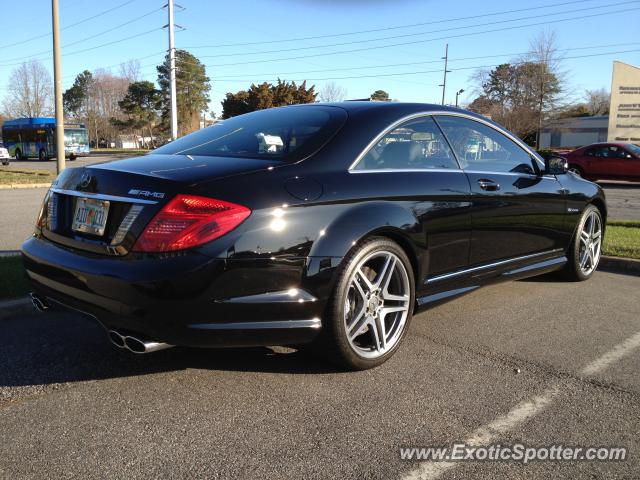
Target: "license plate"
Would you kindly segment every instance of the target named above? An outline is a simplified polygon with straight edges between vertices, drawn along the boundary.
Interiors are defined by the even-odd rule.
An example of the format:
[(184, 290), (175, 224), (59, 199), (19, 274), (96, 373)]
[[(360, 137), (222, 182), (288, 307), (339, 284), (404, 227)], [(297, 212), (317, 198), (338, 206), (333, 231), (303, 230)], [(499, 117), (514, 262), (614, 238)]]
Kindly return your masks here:
[(77, 198), (72, 226), (72, 230), (85, 233), (101, 236), (104, 234), (108, 213), (110, 202), (108, 201), (97, 200), (88, 198)]

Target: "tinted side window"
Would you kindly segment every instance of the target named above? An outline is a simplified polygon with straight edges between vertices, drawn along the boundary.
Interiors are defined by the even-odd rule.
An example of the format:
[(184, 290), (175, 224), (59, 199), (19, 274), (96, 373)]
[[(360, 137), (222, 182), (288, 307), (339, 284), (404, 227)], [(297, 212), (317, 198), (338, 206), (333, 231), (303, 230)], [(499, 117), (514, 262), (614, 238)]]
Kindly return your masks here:
[(610, 146), (609, 149), (610, 153), (609, 156), (613, 158), (625, 158), (626, 154), (626, 153), (621, 147), (615, 146)]
[(494, 129), (479, 122), (465, 118), (452, 116), (437, 116), (436, 118), (457, 155), (463, 169), (496, 172), (534, 173), (531, 155), (510, 139)]
[(408, 121), (385, 135), (382, 139), (373, 146), (354, 168), (356, 170), (396, 169), (402, 170), (415, 169), (459, 169), (453, 154), (442, 133), (431, 116), (421, 118)]
[[(606, 158), (615, 157), (617, 156), (615, 152), (611, 147), (607, 146), (603, 146), (601, 147), (597, 147), (591, 150), (593, 156), (602, 158)], [(616, 148), (618, 147), (612, 147)]]

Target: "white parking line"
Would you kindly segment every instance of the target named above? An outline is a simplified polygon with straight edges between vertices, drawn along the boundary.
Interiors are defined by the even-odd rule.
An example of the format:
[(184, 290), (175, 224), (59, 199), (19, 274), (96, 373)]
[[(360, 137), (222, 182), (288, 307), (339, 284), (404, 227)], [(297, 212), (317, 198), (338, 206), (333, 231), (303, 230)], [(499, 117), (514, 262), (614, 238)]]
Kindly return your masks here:
[(609, 351), (597, 359), (585, 366), (579, 373), (583, 376), (589, 376), (594, 375), (604, 370), (640, 346), (640, 332), (638, 332), (613, 348)]
[[(498, 417), (488, 424), (477, 429), (462, 442), (474, 447), (487, 446), (494, 442), (502, 435), (512, 430), (521, 424), (539, 413), (551, 404), (560, 391), (560, 385), (554, 385), (542, 393), (520, 403), (506, 414)], [(640, 347), (640, 331), (613, 348), (595, 360), (586, 365), (580, 372), (580, 376), (591, 376), (601, 372), (625, 356), (629, 355), (634, 350)], [(439, 478), (442, 474), (460, 464), (460, 462), (439, 462), (425, 461), (404, 476), (403, 480), (431, 480)]]

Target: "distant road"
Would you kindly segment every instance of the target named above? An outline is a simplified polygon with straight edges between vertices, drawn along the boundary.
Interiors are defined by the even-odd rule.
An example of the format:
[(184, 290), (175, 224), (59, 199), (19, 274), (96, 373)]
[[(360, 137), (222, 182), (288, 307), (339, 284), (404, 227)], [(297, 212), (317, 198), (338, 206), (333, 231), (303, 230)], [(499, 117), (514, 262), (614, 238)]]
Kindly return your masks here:
[(640, 220), (640, 183), (616, 182), (600, 182), (600, 185), (604, 188), (609, 212), (608, 212), (609, 219), (626, 220)]
[[(36, 159), (20, 160), (11, 159), (11, 162), (8, 168), (19, 168), (33, 170), (43, 170), (56, 171), (56, 160), (40, 161)], [(122, 158), (126, 158), (127, 155), (120, 154), (116, 155), (105, 155), (84, 157), (80, 157), (73, 161), (66, 159), (66, 164), (67, 168), (76, 168), (107, 161), (111, 161)]]

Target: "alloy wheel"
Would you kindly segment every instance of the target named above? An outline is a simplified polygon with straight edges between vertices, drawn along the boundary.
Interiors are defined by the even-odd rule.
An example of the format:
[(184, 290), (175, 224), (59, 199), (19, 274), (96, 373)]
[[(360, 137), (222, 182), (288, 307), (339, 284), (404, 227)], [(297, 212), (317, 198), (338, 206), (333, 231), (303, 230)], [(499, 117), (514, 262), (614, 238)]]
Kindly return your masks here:
[(580, 234), (579, 261), (579, 267), (582, 273), (586, 276), (590, 275), (597, 267), (601, 254), (602, 232), (602, 224), (600, 216), (597, 211), (592, 210), (587, 216), (583, 224)]
[(401, 337), (407, 322), (410, 306), (410, 296), (411, 292), (408, 273), (402, 261), (393, 253), (386, 251), (377, 251), (371, 253), (358, 263), (351, 276), (344, 306), (344, 324), (348, 342), (355, 353), (364, 358), (375, 359), (392, 350)]

